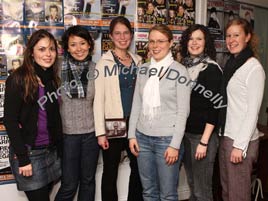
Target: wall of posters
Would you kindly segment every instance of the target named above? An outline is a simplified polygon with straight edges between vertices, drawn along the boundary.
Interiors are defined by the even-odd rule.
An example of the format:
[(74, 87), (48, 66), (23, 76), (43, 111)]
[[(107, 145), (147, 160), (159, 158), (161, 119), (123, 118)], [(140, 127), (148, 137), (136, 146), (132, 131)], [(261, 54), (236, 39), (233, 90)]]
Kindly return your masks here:
[(228, 56), (228, 51), (225, 45), (225, 35), (224, 31), (227, 23), (230, 20), (237, 17), (241, 17), (246, 19), (251, 23), (253, 28), (254, 28), (254, 6), (251, 6), (247, 4), (240, 4), (242, 3), (226, 0), (208, 0), (207, 11), (207, 24), (210, 31), (210, 32), (215, 40), (215, 45), (217, 53), (217, 61), (221, 67), (224, 67), (229, 55)]

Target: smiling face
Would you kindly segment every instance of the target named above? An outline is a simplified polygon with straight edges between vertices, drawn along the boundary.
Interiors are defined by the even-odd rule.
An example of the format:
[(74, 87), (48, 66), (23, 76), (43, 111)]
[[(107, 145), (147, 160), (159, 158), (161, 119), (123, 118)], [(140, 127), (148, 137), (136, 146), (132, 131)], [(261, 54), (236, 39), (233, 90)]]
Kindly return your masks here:
[(57, 54), (55, 45), (53, 41), (46, 37), (41, 39), (37, 42), (33, 49), (33, 54), (32, 54), (34, 61), (44, 69), (49, 68), (55, 63), (56, 58), (56, 54)]
[(131, 43), (132, 38), (132, 34), (126, 25), (125, 25), (121, 23), (117, 23), (114, 27), (113, 31), (110, 35), (110, 39), (111, 38), (114, 44), (114, 49), (125, 50), (127, 50), (129, 47)]
[(51, 8), (50, 9), (50, 14), (53, 19), (55, 19), (57, 16), (58, 12), (57, 8), (53, 7)]
[(164, 34), (159, 31), (155, 30), (154, 30), (150, 32), (149, 39), (149, 48), (150, 54), (157, 62), (162, 60), (169, 52), (171, 47), (172, 47), (173, 41), (169, 41), (168, 37)]
[(203, 53), (205, 48), (205, 37), (204, 33), (200, 30), (193, 31), (189, 39), (187, 46), (188, 51), (191, 57), (196, 57)]
[(78, 61), (82, 61), (88, 56), (89, 52), (90, 45), (88, 41), (81, 37), (73, 35), (71, 35), (68, 40), (68, 51), (72, 57)]
[(229, 51), (229, 52), (235, 56), (237, 56), (247, 45), (251, 37), (251, 34), (246, 35), (245, 31), (244, 30), (241, 25), (231, 25), (226, 31), (226, 44)]

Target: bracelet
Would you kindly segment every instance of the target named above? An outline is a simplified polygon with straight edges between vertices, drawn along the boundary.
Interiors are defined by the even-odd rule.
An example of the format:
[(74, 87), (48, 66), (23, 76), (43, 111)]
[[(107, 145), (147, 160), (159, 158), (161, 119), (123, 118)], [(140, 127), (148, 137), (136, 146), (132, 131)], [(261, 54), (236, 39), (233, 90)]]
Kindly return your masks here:
[(209, 145), (200, 141), (199, 144), (203, 146), (207, 146), (206, 147)]

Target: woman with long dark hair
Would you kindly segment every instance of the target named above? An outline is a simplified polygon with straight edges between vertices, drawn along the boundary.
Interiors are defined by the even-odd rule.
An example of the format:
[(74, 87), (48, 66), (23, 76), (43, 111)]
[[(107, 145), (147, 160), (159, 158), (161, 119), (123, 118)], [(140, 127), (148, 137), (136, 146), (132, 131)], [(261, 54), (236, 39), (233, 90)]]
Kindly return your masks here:
[(38, 30), (32, 34), (27, 44), (24, 54), (23, 64), (12, 73), (8, 78), (6, 82), (4, 109), (4, 122), (10, 141), (10, 163), (17, 185), (18, 190), (24, 191), (30, 201), (48, 201), (53, 182), (59, 179), (61, 174), (60, 161), (58, 153), (60, 141), (62, 137), (62, 130), (58, 99), (56, 92), (60, 82), (58, 75), (58, 66), (56, 65), (57, 57), (57, 44), (54, 36), (45, 30)]

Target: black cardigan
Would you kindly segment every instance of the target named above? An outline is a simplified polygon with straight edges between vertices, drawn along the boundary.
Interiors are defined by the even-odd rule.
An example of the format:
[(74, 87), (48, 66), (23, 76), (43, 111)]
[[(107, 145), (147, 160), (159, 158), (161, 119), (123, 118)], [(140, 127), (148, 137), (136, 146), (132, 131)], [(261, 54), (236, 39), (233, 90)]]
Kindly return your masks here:
[[(205, 128), (206, 123), (208, 123), (216, 126), (218, 119), (218, 114), (219, 110), (214, 108), (213, 101), (210, 101), (211, 98), (206, 98), (204, 95), (204, 91), (208, 90), (212, 91), (213, 95), (212, 97), (218, 93), (220, 93), (220, 88), (222, 73), (218, 67), (214, 64), (208, 64), (208, 66), (205, 70), (200, 72), (195, 87), (192, 89), (190, 103), (190, 112), (189, 116), (187, 120), (186, 128), (186, 132), (202, 135)], [(198, 87), (197, 88), (198, 84), (204, 86), (203, 92), (201, 87)]]
[[(23, 100), (24, 82), (16, 84), (14, 78), (14, 74), (20, 72), (16, 71), (7, 78), (6, 83), (5, 95), (4, 104), (4, 124), (6, 128), (8, 136), (9, 136), (10, 144), (14, 150), (19, 162), (19, 167), (24, 166), (31, 163), (28, 154), (27, 148), (25, 145), (33, 146), (37, 135), (38, 114), (39, 106), (37, 100), (38, 94), (38, 89), (35, 95), (37, 101), (26, 102)], [(54, 129), (60, 132), (49, 133), (51, 139), (53, 139), (53, 143), (59, 141), (61, 136), (60, 128)], [(54, 114), (59, 116), (59, 114)]]

